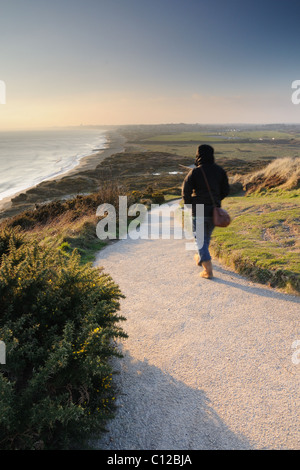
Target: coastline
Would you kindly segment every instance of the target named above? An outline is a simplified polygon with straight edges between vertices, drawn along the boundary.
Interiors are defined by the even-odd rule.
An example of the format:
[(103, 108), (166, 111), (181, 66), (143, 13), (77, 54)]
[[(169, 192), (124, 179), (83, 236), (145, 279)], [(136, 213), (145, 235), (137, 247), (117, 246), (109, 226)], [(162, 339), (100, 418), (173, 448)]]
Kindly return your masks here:
[(126, 139), (116, 130), (108, 129), (106, 135), (106, 148), (102, 149), (90, 155), (83, 157), (75, 167), (64, 173), (57, 175), (24, 190), (16, 193), (5, 198), (0, 201), (0, 221), (28, 209), (34, 208), (35, 204), (41, 204), (51, 200), (63, 199), (69, 196), (76, 195), (76, 193), (91, 192), (95, 189), (95, 182), (94, 173), (98, 166), (107, 158), (115, 154), (124, 152)]
[(60, 179), (65, 176), (69, 176), (76, 175), (79, 171), (93, 170), (105, 159), (116, 153), (120, 153), (124, 151), (125, 147), (126, 138), (124, 137), (116, 131), (112, 130), (108, 130), (106, 134), (107, 139), (106, 143), (107, 147), (96, 152), (81, 159), (76, 167), (61, 175), (53, 179)]

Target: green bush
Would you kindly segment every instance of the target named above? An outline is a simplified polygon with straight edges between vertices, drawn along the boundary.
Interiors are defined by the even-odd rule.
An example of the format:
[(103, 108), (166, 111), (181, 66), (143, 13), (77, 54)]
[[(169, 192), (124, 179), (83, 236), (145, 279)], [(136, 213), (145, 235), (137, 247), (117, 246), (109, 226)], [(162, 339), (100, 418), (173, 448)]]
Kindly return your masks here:
[(43, 249), (37, 244), (30, 244), (26, 241), (16, 244), (17, 238), (12, 230), (9, 242), (7, 232), (0, 234), (1, 259), (0, 270), (0, 339), (6, 344), (6, 364), (0, 365), (0, 449), (61, 449), (79, 445), (94, 434), (99, 435), (104, 430), (107, 420), (113, 416), (114, 406), (114, 392), (111, 384), (112, 370), (108, 360), (113, 356), (120, 356), (115, 345), (115, 339), (126, 336), (119, 322), (125, 319), (118, 314), (121, 295), (118, 287), (108, 275), (89, 265), (81, 265), (79, 256), (75, 251), (67, 257), (61, 250)]
[(25, 239), (23, 234), (21, 232), (19, 227), (15, 228), (16, 229), (8, 228), (2, 229), (0, 233), (0, 259), (3, 254), (8, 253), (10, 249), (10, 245), (12, 244), (17, 248), (18, 248), (23, 244)]
[(156, 204), (162, 204), (166, 201), (165, 200), (163, 193), (159, 192), (154, 192), (156, 193), (152, 193), (151, 198), (153, 203)]

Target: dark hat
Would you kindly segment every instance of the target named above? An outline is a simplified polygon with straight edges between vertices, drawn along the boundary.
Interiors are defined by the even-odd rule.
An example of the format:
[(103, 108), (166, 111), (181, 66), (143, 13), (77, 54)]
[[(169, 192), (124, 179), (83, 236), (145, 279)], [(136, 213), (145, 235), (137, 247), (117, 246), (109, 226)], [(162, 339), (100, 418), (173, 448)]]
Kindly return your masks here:
[(209, 163), (214, 163), (214, 149), (210, 145), (204, 144), (198, 147), (195, 164), (198, 166), (202, 164)]

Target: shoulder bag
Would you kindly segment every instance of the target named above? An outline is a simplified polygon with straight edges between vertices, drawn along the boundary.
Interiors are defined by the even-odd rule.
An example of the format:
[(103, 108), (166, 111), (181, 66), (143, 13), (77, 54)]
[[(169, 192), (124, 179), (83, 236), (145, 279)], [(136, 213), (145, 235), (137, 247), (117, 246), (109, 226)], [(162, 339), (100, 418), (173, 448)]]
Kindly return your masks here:
[(215, 226), (220, 227), (226, 227), (230, 224), (231, 220), (230, 216), (226, 210), (216, 206), (207, 178), (202, 166), (199, 168), (201, 168), (204, 178), (206, 184), (213, 204), (213, 222)]

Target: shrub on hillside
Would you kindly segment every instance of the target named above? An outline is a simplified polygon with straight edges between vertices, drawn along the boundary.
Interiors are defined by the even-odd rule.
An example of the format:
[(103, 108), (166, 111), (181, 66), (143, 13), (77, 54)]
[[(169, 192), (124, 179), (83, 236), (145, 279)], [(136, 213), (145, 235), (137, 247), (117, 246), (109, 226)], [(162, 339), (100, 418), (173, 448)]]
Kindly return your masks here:
[(69, 220), (72, 221), (79, 219), (84, 216), (90, 214), (95, 214), (98, 206), (104, 203), (112, 204), (114, 207), (118, 207), (119, 201), (119, 197), (122, 193), (122, 187), (115, 182), (111, 181), (102, 182), (101, 188), (96, 192), (86, 195), (81, 195), (79, 194), (67, 200), (53, 201), (42, 204), (35, 204), (34, 208), (28, 209), (17, 214), (5, 222), (5, 226), (10, 227), (15, 227), (20, 226), (21, 229), (27, 230), (32, 228), (50, 223), (62, 216), (68, 214)]
[(78, 255), (74, 251), (70, 257), (57, 250), (43, 249), (37, 245), (29, 245), (26, 240), (16, 244), (17, 237), (12, 230), (9, 241), (7, 233), (0, 234), (1, 257), (0, 262), (0, 339), (6, 344), (6, 364), (0, 365), (0, 449), (56, 449), (67, 448), (103, 430), (108, 419), (112, 417), (114, 406), (113, 390), (110, 385), (112, 372), (108, 359), (113, 356), (119, 356), (114, 339), (126, 336), (119, 323), (123, 318), (118, 314), (121, 292), (110, 277), (97, 269), (87, 265), (82, 266)]
[(152, 193), (151, 197), (153, 204), (159, 204), (159, 205), (164, 203), (165, 201), (164, 194), (160, 192), (156, 192)]
[(10, 228), (4, 228), (0, 233), (0, 260), (2, 256), (2, 255), (6, 253), (9, 253), (11, 244), (15, 246), (13, 247), (19, 248), (25, 241), (24, 235), (21, 232), (19, 228), (14, 229)]

